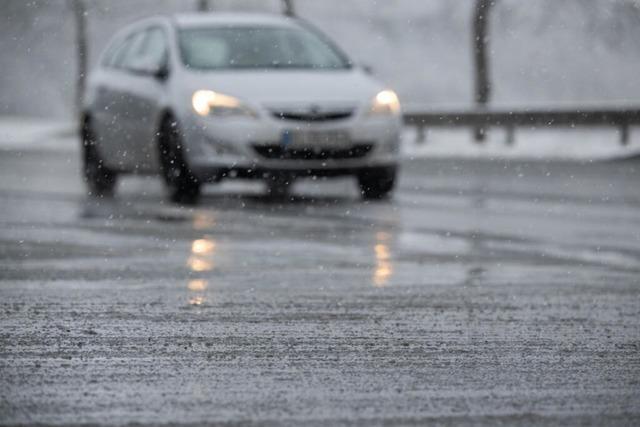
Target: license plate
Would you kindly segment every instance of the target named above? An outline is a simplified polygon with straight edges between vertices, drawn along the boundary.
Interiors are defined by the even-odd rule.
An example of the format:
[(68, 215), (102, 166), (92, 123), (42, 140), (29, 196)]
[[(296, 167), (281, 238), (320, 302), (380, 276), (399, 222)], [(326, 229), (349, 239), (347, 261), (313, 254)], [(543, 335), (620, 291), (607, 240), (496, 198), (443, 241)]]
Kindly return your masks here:
[(289, 148), (311, 148), (316, 147), (325, 148), (346, 146), (350, 144), (350, 137), (347, 131), (339, 130), (313, 131), (289, 130), (283, 131), (281, 142), (284, 147)]

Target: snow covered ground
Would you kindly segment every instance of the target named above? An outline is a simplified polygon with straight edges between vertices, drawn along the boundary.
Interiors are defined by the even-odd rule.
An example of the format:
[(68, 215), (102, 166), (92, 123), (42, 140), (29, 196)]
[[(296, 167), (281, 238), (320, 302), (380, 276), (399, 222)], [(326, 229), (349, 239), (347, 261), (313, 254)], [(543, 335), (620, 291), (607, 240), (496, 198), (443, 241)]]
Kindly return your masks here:
[[(470, 129), (427, 129), (425, 142), (418, 142), (415, 129), (407, 128), (403, 136), (402, 153), (404, 158), (424, 157), (497, 158), (557, 160), (596, 160), (627, 157), (640, 154), (640, 128), (631, 128), (628, 146), (622, 146), (619, 141), (619, 132), (616, 128), (573, 129), (557, 129), (517, 130), (514, 145), (507, 145), (505, 132), (501, 129), (494, 129), (490, 131), (485, 142), (481, 144), (474, 143)], [(26, 151), (39, 150), (75, 151), (78, 146), (75, 123), (71, 122), (20, 117), (0, 117), (0, 152), (4, 150), (22, 150)]]
[(0, 116), (0, 150), (74, 150), (77, 148), (76, 139), (76, 126), (74, 122), (51, 119), (5, 116)]
[(463, 129), (427, 129), (424, 143), (417, 141), (415, 129), (407, 129), (404, 135), (402, 150), (404, 157), (445, 157), (530, 159), (553, 160), (599, 160), (628, 157), (640, 154), (640, 128), (631, 129), (629, 143), (625, 146), (621, 146), (619, 130), (612, 128), (601, 128), (517, 130), (515, 134), (515, 144), (508, 145), (505, 130), (497, 128), (489, 131), (486, 139), (482, 144), (475, 143), (471, 130)]

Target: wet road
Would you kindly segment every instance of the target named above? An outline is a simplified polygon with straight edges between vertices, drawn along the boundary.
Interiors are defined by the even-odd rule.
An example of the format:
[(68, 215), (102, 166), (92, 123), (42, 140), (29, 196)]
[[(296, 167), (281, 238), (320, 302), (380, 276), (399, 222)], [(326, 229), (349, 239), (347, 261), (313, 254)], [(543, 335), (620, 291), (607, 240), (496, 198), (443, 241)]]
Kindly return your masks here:
[(169, 424), (360, 425), (487, 424), (637, 424), (640, 420), (640, 163), (634, 161), (586, 164), (427, 160), (406, 162), (397, 196), (390, 202), (362, 203), (351, 181), (301, 182), (291, 203), (279, 204), (263, 198), (259, 184), (234, 183), (210, 189), (199, 208), (180, 208), (166, 203), (157, 180), (136, 178), (125, 181), (116, 200), (91, 200), (84, 197), (75, 156), (63, 153), (0, 151), (0, 424), (35, 423)]

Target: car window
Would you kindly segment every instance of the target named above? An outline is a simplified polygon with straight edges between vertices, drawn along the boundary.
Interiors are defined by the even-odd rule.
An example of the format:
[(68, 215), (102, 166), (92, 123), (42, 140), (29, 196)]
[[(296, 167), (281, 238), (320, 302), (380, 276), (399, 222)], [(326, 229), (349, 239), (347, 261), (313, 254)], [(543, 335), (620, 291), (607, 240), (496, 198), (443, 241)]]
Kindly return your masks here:
[(105, 57), (104, 65), (108, 67), (117, 67), (117, 64), (121, 63), (126, 53), (130, 46), (132, 41), (131, 37), (127, 37), (122, 41), (116, 44), (110, 48)]
[(181, 30), (180, 35), (180, 45), (182, 60), (187, 67), (195, 69), (206, 69), (283, 68), (322, 69), (345, 69), (350, 67), (350, 63), (344, 54), (322, 37), (314, 32), (303, 28), (273, 27), (237, 27), (204, 28)]
[(138, 64), (142, 64), (148, 67), (152, 67), (157, 68), (161, 67), (166, 60), (167, 54), (167, 45), (165, 35), (163, 30), (159, 28), (152, 28), (146, 31), (146, 36), (140, 50), (139, 55), (136, 61)]
[(103, 56), (103, 61), (102, 59), (101, 65), (105, 67), (111, 67), (114, 60), (116, 54), (124, 45), (126, 40), (124, 41), (120, 41), (111, 43)]
[(117, 68), (122, 68), (127, 69), (133, 66), (140, 55), (146, 36), (146, 31), (142, 31), (133, 34), (128, 38), (122, 51), (117, 53), (114, 58), (113, 66)]

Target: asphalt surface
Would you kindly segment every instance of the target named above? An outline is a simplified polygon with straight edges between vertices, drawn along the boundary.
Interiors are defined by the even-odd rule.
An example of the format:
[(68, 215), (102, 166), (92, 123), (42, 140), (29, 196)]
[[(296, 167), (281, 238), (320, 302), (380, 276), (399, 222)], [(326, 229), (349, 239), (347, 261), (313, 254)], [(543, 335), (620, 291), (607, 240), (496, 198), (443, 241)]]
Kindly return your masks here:
[(123, 182), (114, 201), (85, 197), (75, 153), (1, 151), (0, 156), (0, 424), (198, 425), (203, 424), (256, 425), (481, 425), (518, 424), (639, 425), (640, 410), (640, 162), (554, 163), (454, 160), (416, 160), (405, 163), (398, 192), (390, 202), (360, 202), (353, 181), (300, 182), (291, 201), (282, 204), (265, 198), (259, 183), (232, 183), (210, 188), (199, 207), (181, 208), (167, 203), (158, 179), (132, 178)]

